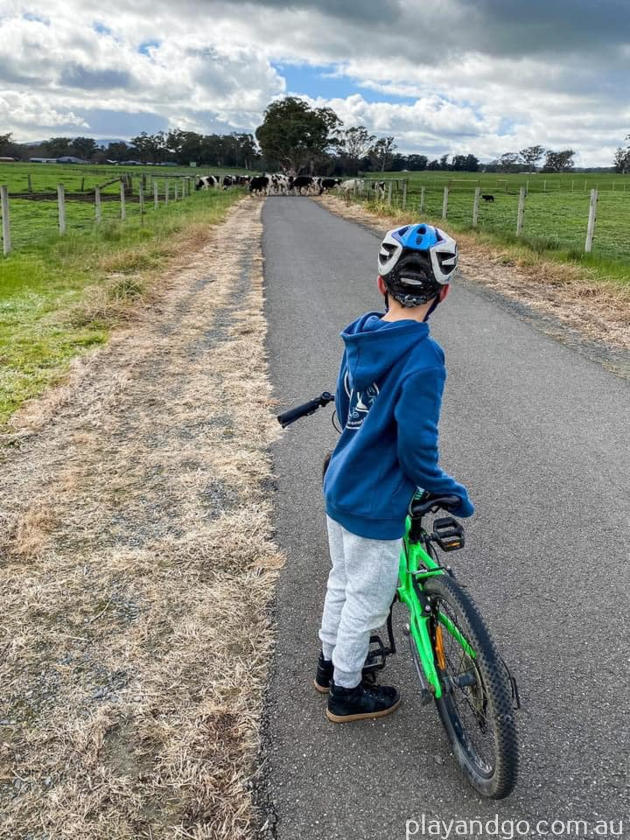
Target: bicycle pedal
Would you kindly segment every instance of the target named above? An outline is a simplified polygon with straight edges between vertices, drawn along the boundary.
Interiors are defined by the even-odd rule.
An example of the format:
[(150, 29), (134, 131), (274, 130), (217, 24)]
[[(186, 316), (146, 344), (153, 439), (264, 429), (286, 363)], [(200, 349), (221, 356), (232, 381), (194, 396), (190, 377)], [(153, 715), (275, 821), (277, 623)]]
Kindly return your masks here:
[(436, 542), (443, 551), (447, 552), (460, 549), (464, 546), (464, 532), (462, 527), (453, 517), (444, 517), (433, 520), (433, 530), (430, 539)]

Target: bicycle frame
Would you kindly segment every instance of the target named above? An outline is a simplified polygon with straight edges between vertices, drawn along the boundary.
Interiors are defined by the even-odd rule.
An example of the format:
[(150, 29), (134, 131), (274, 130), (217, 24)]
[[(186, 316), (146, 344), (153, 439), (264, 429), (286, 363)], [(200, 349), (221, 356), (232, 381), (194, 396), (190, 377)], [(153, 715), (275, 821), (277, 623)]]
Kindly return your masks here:
[[(409, 632), (414, 639), (424, 673), (431, 693), (436, 699), (441, 697), (443, 692), (437, 671), (431, 638), (429, 622), (433, 617), (432, 606), (423, 591), (422, 582), (430, 577), (447, 573), (423, 546), (428, 536), (423, 528), (419, 530), (419, 539), (412, 539), (412, 520), (408, 515), (399, 563), (398, 598), (407, 606), (410, 615)], [(474, 659), (476, 655), (469, 643), (447, 616), (440, 612), (437, 619), (458, 642), (466, 654)]]

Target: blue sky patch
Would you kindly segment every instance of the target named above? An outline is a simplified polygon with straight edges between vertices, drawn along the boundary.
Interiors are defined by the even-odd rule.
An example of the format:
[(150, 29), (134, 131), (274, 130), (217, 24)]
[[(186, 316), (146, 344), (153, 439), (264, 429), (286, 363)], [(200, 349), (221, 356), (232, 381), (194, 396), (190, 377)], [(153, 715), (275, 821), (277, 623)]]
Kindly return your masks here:
[(150, 40), (140, 44), (137, 49), (138, 52), (149, 57), (151, 49), (156, 48), (160, 46), (160, 41)]
[(24, 20), (34, 21), (42, 23), (46, 25), (46, 26), (50, 26), (50, 21), (49, 19), (31, 12), (25, 12), (22, 16)]
[(93, 30), (99, 34), (106, 35), (112, 35), (112, 30), (107, 26), (99, 21), (95, 21), (92, 26)]
[(274, 63), (273, 67), (286, 81), (287, 93), (301, 94), (314, 98), (321, 97), (326, 99), (345, 98), (354, 94), (359, 94), (368, 102), (387, 102), (399, 104), (411, 104), (415, 99), (376, 91), (362, 85), (348, 76), (338, 74), (338, 68), (333, 65), (314, 65), (304, 64)]

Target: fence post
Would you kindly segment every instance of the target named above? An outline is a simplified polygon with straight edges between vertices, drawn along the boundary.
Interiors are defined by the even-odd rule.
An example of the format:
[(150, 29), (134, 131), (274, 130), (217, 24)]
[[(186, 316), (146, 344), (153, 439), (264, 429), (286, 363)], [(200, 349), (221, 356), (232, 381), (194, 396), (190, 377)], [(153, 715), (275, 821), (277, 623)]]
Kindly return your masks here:
[(121, 220), (126, 220), (125, 185), (121, 179), (120, 186), (120, 216)]
[(598, 196), (598, 191), (595, 187), (591, 192), (588, 223), (586, 240), (585, 245), (585, 252), (589, 254), (592, 250), (592, 246), (596, 222), (596, 216)]
[(402, 210), (406, 209), (407, 197), (407, 180), (404, 180), (403, 184), (402, 201)]
[(543, 180), (543, 192), (546, 192), (546, 180), (547, 179)]
[(516, 234), (518, 237), (522, 233), (523, 223), (525, 204), (525, 187), (521, 186), (520, 188), (518, 205), (517, 218)]
[(423, 213), (424, 209), (425, 195), (425, 186), (421, 186), (420, 195), (419, 209), (419, 213)]
[(153, 192), (154, 204), (154, 209), (158, 209), (159, 205), (158, 186), (158, 185), (157, 181), (153, 180), (152, 181)]
[(139, 210), (141, 219), (141, 223), (143, 222), (144, 208), (144, 179), (140, 181), (139, 186), (138, 198), (139, 202)]
[(95, 203), (95, 217), (96, 223), (100, 223), (102, 218), (101, 195), (100, 187), (96, 185), (95, 190), (95, 195), (94, 199)]
[(8, 185), (2, 185), (0, 188), (0, 198), (2, 217), (3, 254), (7, 255), (11, 250), (10, 224), (9, 209)]
[(388, 183), (388, 187), (387, 202), (388, 206), (391, 206), (392, 202), (392, 187), (393, 183), (391, 179), (390, 179)]
[(165, 179), (165, 205), (168, 205), (169, 201), (169, 183), (168, 179), (169, 178)]
[(178, 183), (176, 178), (174, 181), (174, 199), (172, 200), (177, 201), (178, 199)]
[(480, 188), (478, 185), (475, 189), (473, 204), (472, 223), (472, 227), (477, 227), (478, 223), (479, 206), (480, 194)]
[(58, 204), (58, 217), (59, 233), (63, 235), (66, 231), (65, 202), (65, 192), (63, 184), (58, 184), (57, 188)]
[(444, 190), (443, 198), (442, 213), (442, 218), (445, 219), (447, 218), (448, 203), (449, 187), (445, 185)]

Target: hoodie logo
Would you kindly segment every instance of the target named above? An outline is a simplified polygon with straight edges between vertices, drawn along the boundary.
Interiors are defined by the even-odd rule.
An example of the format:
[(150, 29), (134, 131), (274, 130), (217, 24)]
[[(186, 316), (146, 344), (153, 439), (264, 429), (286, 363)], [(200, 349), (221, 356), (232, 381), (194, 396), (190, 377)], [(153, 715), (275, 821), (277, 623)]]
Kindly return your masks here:
[(344, 379), (344, 387), (349, 399), (349, 407), (347, 420), (345, 428), (354, 429), (360, 428), (363, 422), (379, 393), (379, 389), (375, 382), (362, 391), (355, 391), (350, 386), (349, 375), (347, 370)]

